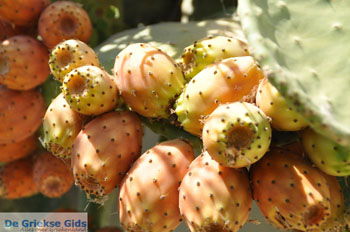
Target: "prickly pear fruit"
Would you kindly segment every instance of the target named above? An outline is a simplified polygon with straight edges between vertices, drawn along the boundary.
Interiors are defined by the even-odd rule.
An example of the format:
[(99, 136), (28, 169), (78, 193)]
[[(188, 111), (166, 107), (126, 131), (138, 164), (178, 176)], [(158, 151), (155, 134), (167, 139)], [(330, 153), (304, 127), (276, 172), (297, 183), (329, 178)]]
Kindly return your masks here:
[(209, 116), (204, 125), (202, 137), (204, 149), (218, 162), (223, 166), (235, 168), (246, 167), (258, 161), (268, 151), (271, 140), (271, 128), (268, 119), (262, 111), (254, 105), (250, 103), (235, 102), (235, 103), (224, 104), (215, 109)]
[(198, 41), (195, 41), (193, 44), (185, 48), (181, 58), (180, 63), (183, 68), (185, 77), (188, 82), (191, 79), (198, 73), (207, 66), (214, 63), (230, 57), (247, 56), (249, 55), (247, 48), (247, 44), (240, 39), (223, 36), (211, 36)]
[(234, 232), (239, 230), (246, 222), (251, 208), (252, 200), (249, 184), (248, 174), (246, 169), (233, 169), (222, 166), (210, 157), (208, 153), (205, 152), (193, 161), (179, 188), (179, 205), (180, 211), (191, 231), (230, 231)]
[(60, 197), (70, 190), (73, 185), (74, 181), (72, 173), (68, 164), (68, 160), (63, 160), (56, 157), (49, 153), (41, 153), (36, 159), (34, 163), (33, 172), (33, 178), (39, 192), (46, 196), (51, 198), (55, 198)]
[(119, 228), (115, 227), (103, 227), (105, 228), (101, 228), (96, 231), (97, 232), (121, 232), (121, 230)]
[(35, 136), (31, 136), (19, 142), (18, 142), (6, 144), (0, 144), (0, 162), (11, 162), (18, 159), (22, 158), (28, 155), (34, 151), (37, 147), (37, 137)]
[(195, 76), (187, 85), (184, 90), (176, 101), (175, 110), (179, 121), (185, 130), (195, 135), (200, 136), (203, 128), (203, 120), (221, 104), (236, 101), (248, 101), (255, 97), (255, 92), (260, 80), (264, 77), (262, 72), (252, 57), (248, 56), (243, 57), (229, 58), (221, 61), (221, 62), (208, 66)]
[(64, 77), (63, 88), (62, 88), (65, 98), (72, 109), (82, 114), (87, 115), (97, 115), (111, 110), (115, 108), (118, 102), (118, 90), (116, 85), (109, 74), (105, 71), (98, 67), (94, 66), (83, 66), (77, 68), (73, 70)]
[(330, 175), (337, 176), (346, 176), (350, 175), (350, 149), (342, 146), (323, 136), (317, 133), (311, 129), (307, 129), (303, 131), (301, 138), (305, 151), (308, 156), (316, 166), (326, 173)]
[(292, 108), (286, 101), (284, 97), (280, 94), (276, 88), (267, 81), (265, 78), (260, 84), (257, 92), (256, 99), (256, 103), (259, 108), (268, 116), (272, 119), (272, 127), (278, 130), (287, 131), (297, 131), (302, 129), (308, 126), (308, 124), (303, 117)]
[(13, 24), (8, 21), (0, 17), (0, 41), (2, 41), (7, 39), (18, 34), (18, 30), (16, 30), (16, 28)]
[(99, 66), (99, 61), (93, 49), (83, 42), (77, 40), (71, 39), (62, 42), (55, 47), (51, 52), (49, 62), (50, 69), (56, 80), (63, 82), (64, 76), (74, 69), (86, 65)]
[(76, 39), (80, 40), (84, 42), (88, 42), (92, 34), (92, 25), (89, 16), (86, 11), (82, 8), (80, 4), (69, 1), (57, 1), (48, 6), (42, 13), (39, 19), (38, 28), (39, 34), (48, 48), (52, 48), (61, 42), (68, 39)]
[(73, 144), (76, 137), (82, 128), (85, 117), (73, 110), (71, 108), (64, 98), (63, 94), (61, 93), (52, 101), (47, 110), (44, 117), (43, 122), (43, 132), (41, 140), (42, 145), (49, 151), (54, 155), (61, 158), (69, 158), (71, 154), (71, 148)]
[(46, 6), (50, 4), (50, 0), (24, 0), (26, 1), (20, 0), (0, 0), (0, 15), (4, 18), (17, 25), (25, 25), (34, 24), (39, 17), (39, 16)]
[(18, 90), (27, 90), (32, 89), (41, 84), (46, 80), (50, 72), (48, 64), (49, 56), (47, 48), (39, 41), (29, 36), (19, 35), (10, 38), (2, 42), (0, 46), (0, 83), (11, 89)]
[(33, 90), (25, 91), (20, 91), (22, 92), (7, 89), (1, 85), (0, 88), (0, 134), (0, 144), (4, 144), (22, 141), (35, 133), (40, 126), (43, 117), (45, 112), (45, 107), (43, 98), (41, 94), (37, 91)]
[(0, 168), (0, 197), (7, 199), (14, 199), (32, 196), (38, 192), (34, 182), (33, 175), (33, 163), (31, 157), (22, 159), (9, 163), (5, 165)]
[(178, 188), (191, 162), (194, 158), (192, 147), (187, 142), (177, 139), (160, 143), (146, 152), (136, 161), (123, 180), (120, 188), (119, 203), (119, 212), (121, 224), (126, 231), (138, 231), (167, 232), (175, 229), (181, 220), (179, 209), (179, 201)]
[(331, 190), (330, 187), (340, 186), (332, 182), (338, 181), (334, 177), (328, 176), (316, 168), (315, 168), (300, 155), (286, 150), (275, 148), (265, 155), (263, 159), (252, 166), (250, 170), (253, 192), (253, 196), (263, 214), (272, 224), (281, 229), (291, 230), (292, 229), (303, 231), (311, 231), (317, 229), (325, 223), (335, 214), (333, 204), (339, 201), (340, 188)]
[(90, 199), (98, 202), (104, 200), (103, 197), (111, 192), (120, 183), (126, 172), (130, 167), (133, 161), (139, 156), (142, 142), (142, 130), (141, 123), (137, 116), (131, 112), (110, 112), (96, 118), (89, 122), (76, 138), (73, 146), (72, 157), (72, 167), (76, 185), (80, 186), (87, 194)]
[(114, 76), (123, 98), (133, 111), (147, 117), (166, 118), (169, 116), (171, 106), (176, 96), (180, 94), (185, 84), (185, 80), (181, 70), (175, 63), (172, 58), (160, 50), (150, 45), (143, 43), (136, 43), (129, 46), (120, 52), (116, 58), (114, 68)]

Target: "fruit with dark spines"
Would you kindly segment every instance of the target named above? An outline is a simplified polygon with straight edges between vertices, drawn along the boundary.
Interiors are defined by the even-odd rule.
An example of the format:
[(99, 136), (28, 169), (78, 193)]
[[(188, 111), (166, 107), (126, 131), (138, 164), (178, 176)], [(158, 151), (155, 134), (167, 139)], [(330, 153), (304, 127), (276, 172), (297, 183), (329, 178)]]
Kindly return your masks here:
[(40, 92), (34, 90), (24, 91), (18, 91), (6, 89), (4, 86), (0, 86), (0, 132), (0, 144), (5, 144), (17, 142), (21, 141), (33, 135), (40, 126), (45, 112), (45, 107), (44, 100)]
[(204, 68), (209, 65), (227, 58), (233, 57), (244, 56), (248, 56), (249, 54), (246, 43), (238, 38), (234, 38), (225, 36), (211, 36), (206, 38), (196, 41), (191, 45), (185, 48), (180, 60), (180, 64), (183, 68), (185, 77), (188, 82), (191, 79)]
[(172, 231), (177, 227), (181, 220), (179, 209), (179, 195), (178, 188), (191, 162), (194, 158), (194, 154), (191, 146), (187, 142), (177, 139), (160, 143), (147, 151), (136, 161), (123, 180), (120, 187), (119, 200), (119, 216), (122, 227), (127, 231), (141, 231), (164, 232)]
[(70, 158), (71, 152), (71, 148), (73, 144), (76, 137), (82, 128), (84, 121), (86, 117), (82, 115), (71, 109), (70, 105), (66, 101), (62, 93), (61, 93), (51, 102), (44, 116), (42, 126), (42, 135), (40, 140), (44, 148), (51, 152), (54, 155), (61, 158)]
[(33, 135), (21, 141), (13, 143), (5, 144), (0, 144), (0, 162), (5, 162), (3, 163), (11, 162), (15, 160), (20, 159), (31, 154), (32, 152), (36, 150), (38, 144), (36, 135)]
[(62, 42), (55, 47), (51, 52), (49, 62), (50, 69), (56, 80), (63, 82), (64, 76), (74, 69), (79, 67), (88, 65), (95, 66), (99, 66), (99, 61), (93, 49), (83, 42), (75, 39), (71, 39)]
[(297, 131), (302, 129), (308, 126), (307, 121), (297, 112), (295, 110), (292, 105), (288, 104), (283, 96), (279, 93), (277, 89), (266, 80), (268, 79), (264, 79), (259, 85), (258, 91), (256, 97), (256, 104), (267, 116), (271, 118), (271, 124), (274, 129), (285, 131)]
[(40, 193), (50, 198), (57, 198), (62, 196), (70, 190), (74, 183), (74, 179), (72, 173), (70, 169), (69, 160), (60, 159), (56, 157), (49, 153), (42, 153), (35, 158), (33, 169), (33, 176), (36, 187)]
[(302, 143), (304, 148), (307, 155), (317, 167), (326, 173), (333, 176), (350, 176), (350, 148), (341, 145), (310, 129), (307, 129), (302, 132), (301, 137)]
[(114, 77), (123, 98), (129, 107), (134, 111), (146, 117), (163, 118), (168, 118), (170, 114), (170, 110), (175, 99), (182, 91), (185, 85), (185, 80), (181, 70), (172, 58), (160, 50), (148, 44), (142, 43), (136, 43), (128, 46), (119, 53), (116, 57), (115, 63), (113, 71)]
[(253, 104), (244, 102), (235, 102), (221, 105), (213, 111), (205, 121), (202, 136), (204, 149), (217, 161), (224, 166), (235, 168), (246, 167), (256, 162), (263, 157), (269, 148), (272, 133), (269, 120), (261, 110)]
[(4, 85), (11, 89), (18, 90), (27, 90), (32, 89), (43, 83), (47, 78), (50, 72), (48, 64), (49, 57), (49, 53), (46, 47), (39, 41), (29, 36), (23, 35), (17, 35), (3, 41), (0, 46), (0, 84)]
[(72, 39), (77, 39), (86, 43), (88, 42), (92, 34), (92, 25), (89, 16), (86, 11), (82, 8), (80, 4), (74, 2), (68, 1), (58, 1), (51, 4), (44, 10), (40, 16), (38, 24), (38, 28), (39, 34), (47, 47), (51, 49), (61, 42), (65, 40)]
[(185, 220), (187, 225), (191, 231), (230, 231), (234, 232), (239, 230), (245, 223), (248, 219), (252, 203), (252, 198), (249, 183), (248, 173), (246, 169), (233, 169), (222, 166), (210, 157), (208, 153), (204, 152), (192, 162), (179, 188), (179, 206), (181, 214)]
[(112, 78), (107, 72), (100, 68), (96, 66), (92, 66), (82, 66), (74, 69), (70, 72), (64, 77), (64, 81), (62, 87), (62, 91), (66, 100), (72, 109), (82, 114), (87, 115), (97, 115), (113, 110), (116, 106), (118, 102), (118, 89), (115, 83)]
[(20, 198), (29, 197), (38, 193), (38, 191), (35, 185), (33, 177), (33, 161), (31, 157), (26, 158), (18, 160), (9, 163), (5, 165), (0, 168), (0, 198), (9, 199), (16, 199)]
[(251, 56), (245, 56), (243, 57), (229, 58), (207, 67), (197, 74), (186, 86), (184, 90), (176, 101), (175, 108), (175, 112), (178, 117), (178, 120), (186, 131), (198, 136), (201, 136), (203, 127), (203, 123), (210, 113), (211, 113), (221, 104), (238, 101), (252, 101), (255, 99), (255, 95), (259, 82), (264, 76), (262, 71)]
[(39, 17), (42, 11), (50, 4), (50, 0), (0, 0), (0, 14), (1, 16), (14, 24), (23, 26), (35, 24)]
[(95, 118), (87, 124), (83, 128), (75, 140), (73, 147), (71, 159), (75, 182), (81, 189), (85, 191), (90, 200), (101, 203), (105, 200), (105, 196), (113, 191), (120, 182), (132, 164), (140, 155), (143, 133), (141, 123), (138, 117), (134, 113), (125, 111), (126, 112), (112, 112), (101, 115)]
[(253, 193), (253, 198), (257, 203), (261, 211), (268, 221), (278, 228), (288, 230), (310, 231), (319, 229), (324, 224), (329, 222), (338, 211), (333, 205), (339, 203), (342, 196), (340, 192), (339, 184), (336, 184), (336, 178), (327, 175), (315, 167), (300, 155), (283, 149), (274, 148), (259, 161), (250, 168), (251, 182)]

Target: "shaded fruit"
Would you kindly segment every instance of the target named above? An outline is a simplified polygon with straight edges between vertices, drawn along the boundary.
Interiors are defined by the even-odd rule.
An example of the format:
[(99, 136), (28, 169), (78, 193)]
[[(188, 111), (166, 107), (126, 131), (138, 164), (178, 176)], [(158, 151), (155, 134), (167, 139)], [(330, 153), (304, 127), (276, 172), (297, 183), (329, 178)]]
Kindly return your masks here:
[(30, 156), (29, 158), (17, 160), (13, 162), (7, 164), (1, 167), (0, 174), (0, 197), (7, 199), (15, 199), (27, 197), (31, 196), (37, 193), (38, 191), (35, 185), (33, 177), (33, 162)]
[(50, 72), (48, 64), (49, 55), (46, 47), (39, 41), (29, 36), (19, 35), (10, 38), (2, 42), (0, 46), (0, 83), (11, 89), (18, 90), (27, 90), (32, 89), (41, 84), (46, 80)]
[(171, 108), (176, 96), (180, 94), (185, 84), (185, 80), (181, 70), (175, 63), (173, 59), (165, 53), (158, 49), (148, 44), (142, 43), (130, 44), (117, 55), (113, 71), (114, 77), (123, 98), (130, 108), (134, 111), (146, 117), (165, 118), (169, 117)]
[(256, 91), (260, 80), (263, 78), (263, 73), (258, 66), (252, 57), (248, 56), (243, 57), (229, 58), (215, 64), (208, 66), (199, 73), (188, 83), (176, 102), (175, 107), (175, 112), (178, 117), (178, 120), (184, 129), (192, 134), (200, 136), (202, 131), (204, 119), (217, 108), (220, 104), (238, 101), (250, 101), (254, 100)]
[(335, 177), (328, 176), (316, 168), (315, 168), (300, 155), (287, 150), (279, 149), (275, 148), (265, 155), (263, 159), (252, 166), (250, 170), (253, 192), (253, 196), (264, 216), (275, 226), (281, 229), (294, 229), (302, 231), (309, 231), (316, 230), (327, 223), (334, 217), (332, 216), (338, 214), (338, 208), (341, 208), (342, 197), (341, 190)]
[(179, 201), (178, 188), (194, 156), (192, 148), (188, 143), (178, 139), (160, 143), (147, 151), (136, 161), (125, 177), (120, 187), (119, 202), (119, 214), (121, 224), (126, 231), (143, 231), (162, 232), (174, 230), (180, 222)]
[(21, 141), (13, 143), (5, 144), (0, 144), (0, 162), (11, 162), (18, 159), (22, 158), (28, 155), (34, 151), (37, 147), (37, 142), (38, 144), (37, 137), (33, 135)]
[(308, 124), (302, 116), (293, 109), (293, 107), (288, 104), (283, 96), (279, 93), (277, 89), (266, 80), (268, 79), (265, 79), (260, 83), (256, 97), (256, 104), (266, 115), (272, 119), (271, 121), (272, 127), (278, 130), (287, 131), (297, 131), (302, 129), (308, 126)]
[(246, 56), (250, 55), (247, 49), (247, 44), (241, 40), (237, 38), (233, 38), (225, 36), (212, 36), (196, 41), (191, 45), (185, 48), (181, 58), (180, 63), (183, 68), (185, 77), (188, 82), (191, 79), (198, 73), (207, 66), (214, 63), (230, 57)]
[(111, 112), (100, 116), (94, 119), (85, 125), (75, 140), (72, 152), (72, 167), (76, 185), (80, 186), (87, 194), (91, 200), (99, 202), (104, 201), (103, 197), (112, 192), (121, 181), (127, 171), (140, 154), (142, 138), (142, 129), (140, 120), (133, 112)]
[(233, 169), (222, 166), (210, 157), (208, 153), (204, 152), (191, 163), (190, 167), (179, 188), (179, 205), (180, 211), (191, 231), (238, 231), (244, 225), (248, 218), (252, 202), (252, 198), (250, 190), (248, 174), (246, 169)]
[(272, 133), (269, 121), (263, 112), (253, 104), (244, 102), (235, 102), (221, 105), (212, 112), (206, 120), (204, 125), (202, 137), (204, 149), (218, 162), (224, 166), (235, 168), (246, 167), (256, 162), (268, 151), (271, 140), (271, 133)]
[(22, 141), (23, 140), (34, 134), (40, 125), (45, 112), (45, 106), (44, 101), (42, 96), (39, 92), (34, 90), (26, 91), (20, 91), (22, 92), (7, 89), (0, 85), (0, 122), (1, 120), (0, 129), (0, 144), (4, 144)]
[(78, 40), (71, 39), (62, 42), (55, 47), (51, 52), (49, 63), (50, 69), (56, 80), (63, 82), (64, 76), (74, 69), (83, 66), (88, 65), (99, 66), (99, 61), (93, 49), (83, 42)]
[(330, 175), (337, 176), (346, 176), (350, 175), (350, 148), (345, 147), (329, 139), (324, 136), (317, 133), (311, 129), (307, 129), (302, 132), (301, 140), (306, 153), (308, 156), (317, 167), (326, 173)]
[(56, 198), (60, 197), (69, 191), (73, 185), (74, 181), (72, 173), (68, 164), (69, 160), (63, 160), (56, 157), (49, 153), (42, 153), (36, 157), (34, 164), (33, 171), (33, 176), (35, 184), (39, 192), (48, 197), (52, 198)]
[(51, 49), (61, 42), (68, 39), (76, 39), (80, 40), (84, 42), (88, 42), (91, 36), (92, 32), (92, 25), (89, 17), (86, 11), (82, 8), (80, 4), (68, 1), (57, 1), (48, 6), (42, 13), (39, 20), (38, 26), (39, 34), (42, 38), (46, 46)]
[(8, 21), (0, 17), (0, 41), (2, 41), (11, 37), (14, 36), (20, 32), (15, 28), (15, 26), (13, 24)]
[(118, 90), (116, 85), (109, 74), (105, 71), (98, 67), (94, 66), (83, 66), (77, 68), (73, 70), (64, 77), (64, 83), (63, 81), (62, 91), (66, 100), (72, 109), (82, 114), (87, 115), (96, 115), (101, 114), (105, 112), (110, 111), (115, 108), (118, 102)]
[(43, 119), (43, 133), (41, 138), (41, 142), (44, 147), (54, 155), (61, 158), (70, 158), (71, 152), (71, 148), (73, 144), (76, 137), (82, 128), (85, 117), (73, 110), (71, 108), (64, 98), (63, 94), (61, 93), (52, 101), (47, 110)]
[(0, 15), (11, 22), (17, 25), (24, 25), (35, 24), (37, 19), (39, 18), (39, 16), (46, 6), (50, 4), (50, 0), (0, 0)]

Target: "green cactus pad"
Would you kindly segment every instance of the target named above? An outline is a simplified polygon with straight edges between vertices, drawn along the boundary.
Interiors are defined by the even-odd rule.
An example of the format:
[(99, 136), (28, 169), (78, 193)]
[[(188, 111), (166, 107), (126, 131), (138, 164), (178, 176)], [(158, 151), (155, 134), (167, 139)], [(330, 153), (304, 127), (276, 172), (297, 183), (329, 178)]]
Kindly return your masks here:
[(240, 39), (244, 40), (243, 34), (237, 21), (230, 19), (221, 19), (217, 20), (210, 20), (198, 22), (181, 23), (173, 22), (162, 23), (136, 29), (126, 30), (111, 37), (105, 42), (98, 46), (95, 50), (99, 57), (101, 63), (108, 71), (113, 68), (115, 56), (130, 43), (149, 43), (153, 46), (158, 47), (174, 58), (180, 57), (183, 51), (183, 49), (191, 44), (195, 41), (211, 35), (213, 36), (218, 35), (222, 35), (232, 37), (237, 37)]
[(331, 1), (324, 0), (240, 0), (238, 9), (238, 13), (241, 19), (242, 27), (247, 37), (251, 53), (259, 62), (272, 83), (290, 103), (294, 104), (296, 108), (309, 122), (315, 130), (345, 146), (350, 146), (350, 96), (349, 92), (350, 84), (350, 68), (348, 54), (350, 54), (350, 37), (349, 32), (350, 26), (348, 22), (350, 7), (350, 1), (344, 0)]

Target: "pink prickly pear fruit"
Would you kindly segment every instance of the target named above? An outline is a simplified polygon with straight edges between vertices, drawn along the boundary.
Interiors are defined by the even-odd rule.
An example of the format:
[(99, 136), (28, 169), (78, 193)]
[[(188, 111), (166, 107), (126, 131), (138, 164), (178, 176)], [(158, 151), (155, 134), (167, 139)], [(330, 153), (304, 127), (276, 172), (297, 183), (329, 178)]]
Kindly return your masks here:
[(341, 202), (340, 188), (334, 177), (329, 177), (318, 169), (314, 167), (299, 154), (286, 150), (275, 148), (265, 155), (263, 159), (252, 166), (250, 170), (253, 193), (253, 197), (256, 201), (263, 215), (275, 226), (281, 229), (290, 230), (310, 231), (316, 230), (325, 225), (332, 219), (333, 215), (338, 214), (338, 208), (342, 207)]
[(38, 26), (39, 35), (42, 37), (43, 41), (47, 47), (51, 49), (61, 42), (65, 40), (72, 39), (77, 39), (84, 42), (88, 42), (92, 34), (92, 25), (89, 16), (86, 11), (82, 8), (80, 4), (74, 2), (68, 1), (58, 1), (51, 4), (44, 10), (40, 16)]
[(188, 82), (191, 79), (198, 73), (207, 66), (211, 64), (215, 63), (227, 58), (233, 57), (244, 56), (248, 56), (249, 54), (246, 43), (241, 40), (237, 38), (233, 38), (225, 36), (211, 36), (198, 41), (195, 41), (193, 44), (185, 48), (181, 58), (180, 63), (183, 68), (185, 77)]
[(176, 102), (175, 107), (175, 111), (182, 126), (185, 130), (197, 136), (201, 136), (204, 120), (221, 104), (239, 101), (249, 101), (255, 98), (256, 90), (260, 81), (264, 77), (262, 71), (251, 56), (243, 56), (243, 57), (229, 58), (215, 64), (208, 66), (199, 73), (188, 83)]
[(29, 155), (31, 153), (37, 148), (37, 136), (33, 135), (21, 141), (13, 143), (5, 144), (0, 144), (0, 162), (4, 162), (5, 163), (14, 161)]
[(223, 104), (214, 110), (205, 121), (202, 137), (204, 149), (218, 162), (223, 166), (235, 168), (246, 167), (258, 161), (268, 151), (271, 140), (271, 133), (272, 133), (269, 120), (260, 109), (251, 103), (241, 102), (235, 102), (233, 103)]
[(308, 126), (308, 124), (302, 116), (294, 110), (292, 106), (287, 103), (284, 97), (280, 94), (276, 88), (265, 79), (260, 83), (257, 93), (256, 98), (256, 104), (267, 116), (271, 118), (271, 124), (273, 128), (278, 130), (285, 131), (297, 131), (302, 129)]
[(146, 117), (167, 118), (170, 114), (170, 109), (176, 96), (180, 94), (185, 84), (185, 80), (181, 70), (176, 64), (174, 60), (165, 53), (158, 49), (147, 44), (141, 43), (136, 43), (129, 46), (120, 52), (116, 58), (113, 73), (117, 84), (123, 98), (130, 108), (134, 111)]
[(160, 232), (171, 231), (175, 229), (181, 220), (179, 209), (179, 201), (178, 188), (191, 162), (194, 158), (194, 154), (191, 146), (182, 140), (174, 140), (163, 142), (155, 146), (143, 154), (134, 164), (125, 177), (120, 187), (119, 204), (119, 212), (121, 224), (126, 231), (145, 231)]
[(29, 36), (19, 35), (10, 38), (2, 42), (0, 46), (0, 83), (11, 89), (18, 90), (27, 90), (32, 89), (43, 83), (47, 78), (50, 72), (48, 64), (49, 56), (47, 48), (39, 41)]
[(43, 119), (43, 133), (41, 139), (40, 139), (43, 146), (54, 155), (60, 158), (70, 158), (71, 152), (71, 148), (73, 144), (76, 137), (82, 128), (85, 117), (81, 115), (72, 109), (66, 101), (62, 93), (61, 93), (52, 101), (47, 110)]
[(0, 85), (0, 122), (1, 120), (0, 129), (0, 144), (5, 144), (17, 142), (21, 141), (33, 135), (40, 126), (45, 112), (45, 107), (44, 100), (42, 96), (39, 92), (34, 90), (24, 91), (16, 91), (7, 89)]
[(69, 191), (73, 185), (74, 179), (70, 167), (67, 162), (69, 160), (63, 160), (56, 157), (49, 153), (42, 153), (36, 157), (34, 163), (33, 172), (33, 176), (35, 184), (40, 193), (48, 197), (52, 198), (56, 198), (60, 197)]
[(0, 15), (4, 18), (17, 25), (21, 25), (22, 26), (26, 25), (35, 24), (40, 15), (44, 8), (50, 4), (50, 0), (0, 0)]
[(0, 197), (6, 199), (15, 199), (27, 197), (31, 196), (39, 192), (38, 191), (34, 182), (33, 175), (33, 161), (30, 156), (27, 158), (18, 160), (9, 163), (5, 165), (0, 168)]
[(75, 140), (72, 152), (72, 167), (76, 185), (81, 187), (92, 201), (102, 202), (105, 196), (113, 191), (120, 182), (132, 164), (139, 156), (142, 142), (142, 128), (141, 123), (137, 116), (131, 112), (111, 112), (100, 116), (92, 120), (83, 128)]
[(64, 76), (74, 69), (86, 65), (99, 66), (99, 61), (93, 49), (83, 42), (75, 39), (71, 39), (62, 42), (55, 47), (51, 52), (49, 62), (50, 69), (56, 80), (63, 82)]
[(248, 218), (252, 202), (252, 198), (249, 184), (248, 173), (246, 169), (233, 169), (222, 166), (210, 157), (208, 153), (205, 152), (193, 161), (179, 188), (179, 205), (180, 211), (191, 231), (238, 231), (244, 225)]
[(116, 84), (108, 73), (100, 68), (95, 66), (82, 66), (74, 69), (64, 77), (64, 81), (62, 87), (63, 93), (67, 101), (71, 108), (79, 113), (86, 115), (97, 115), (113, 110), (116, 106), (118, 102), (118, 90)]

